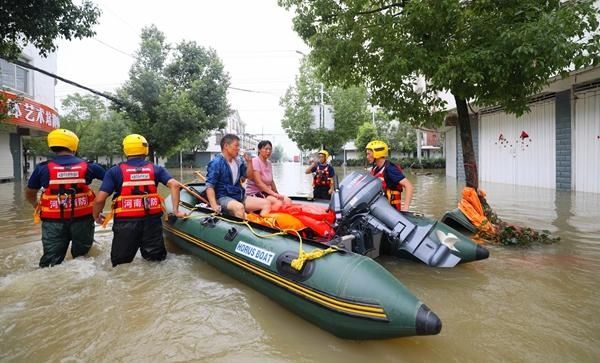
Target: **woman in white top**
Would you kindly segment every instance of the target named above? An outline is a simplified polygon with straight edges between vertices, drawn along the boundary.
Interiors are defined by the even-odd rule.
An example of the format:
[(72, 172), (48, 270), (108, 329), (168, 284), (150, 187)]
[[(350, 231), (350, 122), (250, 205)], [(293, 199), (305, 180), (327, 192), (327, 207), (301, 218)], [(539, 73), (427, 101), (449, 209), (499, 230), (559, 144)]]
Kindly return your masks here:
[(252, 159), (252, 165), (255, 177), (247, 179), (246, 191), (246, 195), (262, 198), (265, 198), (271, 202), (271, 210), (276, 211), (283, 205), (287, 205), (291, 204), (291, 199), (285, 195), (279, 194), (275, 183), (273, 179), (272, 169), (272, 165), (269, 159), (272, 153), (272, 146), (271, 142), (267, 140), (259, 141), (258, 148), (258, 156)]

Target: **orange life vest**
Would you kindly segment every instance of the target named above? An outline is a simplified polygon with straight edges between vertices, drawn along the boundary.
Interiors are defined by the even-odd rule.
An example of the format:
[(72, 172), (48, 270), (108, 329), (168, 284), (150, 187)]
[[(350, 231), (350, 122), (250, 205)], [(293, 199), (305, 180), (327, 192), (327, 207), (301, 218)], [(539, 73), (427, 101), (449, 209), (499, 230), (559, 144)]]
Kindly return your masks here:
[(330, 187), (331, 183), (329, 172), (329, 168), (327, 164), (317, 164), (315, 174), (313, 178), (313, 187), (316, 186), (323, 186)]
[(40, 202), (40, 218), (46, 220), (66, 220), (91, 215), (95, 196), (93, 192), (86, 183), (86, 176), (88, 163), (84, 161), (70, 165), (62, 165), (50, 160), (47, 164), (49, 172), (49, 184), (42, 194)]
[(395, 186), (388, 186), (385, 180), (384, 174), (386, 167), (395, 167), (401, 170), (399, 167), (393, 164), (386, 160), (384, 164), (381, 168), (378, 168), (374, 165), (371, 169), (370, 174), (380, 179), (382, 184), (382, 189), (384, 192), (391, 205), (399, 211), (401, 210), (401, 193), (403, 188), (399, 183)]
[(162, 213), (162, 199), (157, 192), (157, 188), (155, 180), (154, 167), (152, 163), (148, 162), (143, 166), (130, 166), (124, 162), (119, 165), (123, 177), (123, 181), (120, 195), (113, 201), (114, 214), (115, 218), (138, 218), (150, 215), (156, 215)]

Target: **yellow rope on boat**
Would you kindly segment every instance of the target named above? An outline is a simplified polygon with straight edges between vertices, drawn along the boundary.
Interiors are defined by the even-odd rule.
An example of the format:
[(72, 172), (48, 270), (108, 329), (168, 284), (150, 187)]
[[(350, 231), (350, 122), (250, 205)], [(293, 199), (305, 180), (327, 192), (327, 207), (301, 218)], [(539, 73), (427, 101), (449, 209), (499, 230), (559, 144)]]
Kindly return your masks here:
[(338, 251), (337, 247), (331, 246), (328, 248), (323, 250), (319, 249), (315, 249), (308, 253), (303, 250), (302, 245), (302, 238), (298, 232), (293, 230), (289, 231), (295, 232), (299, 239), (299, 253), (298, 251), (299, 257), (291, 261), (291, 267), (298, 271), (302, 269), (306, 261), (308, 261), (320, 258), (330, 253)]

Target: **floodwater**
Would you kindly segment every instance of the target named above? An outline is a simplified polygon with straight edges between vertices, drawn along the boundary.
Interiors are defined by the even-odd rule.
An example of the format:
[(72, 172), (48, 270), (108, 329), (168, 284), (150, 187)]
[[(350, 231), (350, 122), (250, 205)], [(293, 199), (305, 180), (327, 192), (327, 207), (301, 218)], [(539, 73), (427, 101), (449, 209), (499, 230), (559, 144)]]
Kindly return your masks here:
[[(161, 263), (148, 263), (137, 256), (133, 263), (112, 268), (110, 262), (111, 232), (98, 229), (95, 244), (88, 258), (67, 259), (62, 265), (48, 269), (36, 268), (42, 252), (39, 227), (31, 224), (32, 209), (24, 201), (20, 182), (0, 185), (0, 361), (34, 362), (125, 361), (135, 362), (190, 361), (245, 362), (316, 361), (339, 362), (600, 362), (600, 194), (558, 192), (554, 190), (484, 183), (489, 202), (505, 220), (549, 231), (562, 238), (558, 244), (524, 249), (492, 246), (490, 259), (447, 269), (434, 269), (412, 262), (386, 258), (379, 261), (442, 319), (443, 327), (440, 335), (376, 341), (351, 341), (340, 339), (307, 322), (266, 297), (193, 256), (183, 254), (170, 245), (168, 259)], [(407, 174), (417, 189), (412, 209), (439, 219), (446, 210), (455, 208), (462, 185), (438, 172), (429, 174), (414, 171)], [(310, 180), (299, 164), (275, 164), (275, 177), (281, 191), (290, 194), (308, 193)], [(192, 181), (191, 171), (185, 170), (183, 180)], [(352, 170), (336, 168), (341, 177)], [(173, 170), (173, 176), (180, 178), (180, 170)]]

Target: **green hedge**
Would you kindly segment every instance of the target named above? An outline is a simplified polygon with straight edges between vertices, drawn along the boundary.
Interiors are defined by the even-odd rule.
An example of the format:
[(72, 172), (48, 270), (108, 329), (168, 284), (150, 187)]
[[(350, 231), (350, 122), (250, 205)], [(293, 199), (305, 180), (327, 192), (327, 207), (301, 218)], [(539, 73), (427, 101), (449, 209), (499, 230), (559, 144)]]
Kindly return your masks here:
[[(420, 161), (416, 158), (405, 158), (397, 159), (393, 158), (389, 159), (394, 163), (399, 165), (403, 168), (437, 169), (441, 168), (445, 168), (445, 158), (424, 158)], [(365, 160), (357, 159), (348, 159), (346, 165), (349, 166), (363, 166), (367, 163)], [(339, 159), (335, 159), (331, 161), (333, 166), (341, 166), (343, 160)]]

